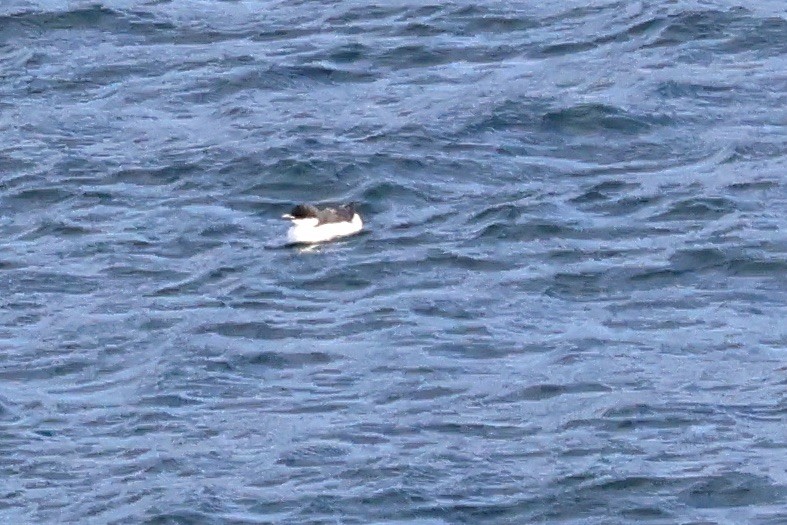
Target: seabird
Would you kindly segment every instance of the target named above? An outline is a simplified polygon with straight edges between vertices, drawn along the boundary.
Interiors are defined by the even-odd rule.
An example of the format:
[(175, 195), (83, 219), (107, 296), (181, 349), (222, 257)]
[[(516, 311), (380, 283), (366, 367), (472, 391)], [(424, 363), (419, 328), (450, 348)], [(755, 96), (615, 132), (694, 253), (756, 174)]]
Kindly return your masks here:
[(354, 208), (353, 203), (336, 208), (327, 207), (320, 209), (310, 204), (299, 204), (293, 208), (291, 212), (281, 217), (292, 221), (292, 225), (287, 234), (287, 238), (290, 243), (308, 244), (324, 242), (340, 237), (351, 235), (360, 231), (363, 226), (361, 218)]

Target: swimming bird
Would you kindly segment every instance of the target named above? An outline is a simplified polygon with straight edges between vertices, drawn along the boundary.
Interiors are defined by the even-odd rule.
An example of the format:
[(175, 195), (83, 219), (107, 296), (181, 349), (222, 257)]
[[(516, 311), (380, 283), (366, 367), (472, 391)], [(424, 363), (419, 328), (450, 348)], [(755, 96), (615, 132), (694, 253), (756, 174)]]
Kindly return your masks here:
[(282, 218), (292, 220), (292, 225), (287, 234), (287, 238), (290, 243), (308, 244), (324, 242), (340, 237), (351, 235), (360, 231), (363, 226), (361, 218), (354, 208), (354, 203), (335, 208), (327, 208), (319, 209), (315, 206), (310, 204), (299, 204), (293, 208), (291, 212), (282, 216)]

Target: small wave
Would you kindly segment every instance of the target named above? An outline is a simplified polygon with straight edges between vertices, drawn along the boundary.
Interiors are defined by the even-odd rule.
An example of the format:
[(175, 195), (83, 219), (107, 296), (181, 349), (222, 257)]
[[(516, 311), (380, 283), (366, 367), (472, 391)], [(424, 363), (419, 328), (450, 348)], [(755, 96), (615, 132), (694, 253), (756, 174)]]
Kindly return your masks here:
[(748, 258), (735, 258), (730, 260), (728, 264), (729, 270), (733, 275), (740, 276), (751, 276), (772, 277), (775, 279), (782, 279), (787, 273), (787, 263), (784, 259), (753, 257)]
[(766, 18), (752, 17), (743, 17), (735, 22), (735, 31), (728, 34), (729, 38), (721, 44), (715, 47), (720, 51), (730, 53), (752, 53), (759, 57), (781, 57), (787, 54), (787, 19), (783, 16), (771, 16)]
[(298, 337), (301, 331), (296, 328), (279, 327), (265, 322), (223, 322), (201, 326), (196, 332), (200, 334), (215, 334), (227, 337), (251, 339), (256, 340), (274, 340)]
[(552, 384), (546, 383), (544, 384), (532, 385), (511, 393), (495, 398), (493, 402), (513, 403), (517, 403), (521, 401), (540, 401), (565, 395), (609, 392), (613, 389), (603, 384), (597, 383)]
[(736, 93), (733, 87), (724, 85), (706, 85), (684, 81), (679, 81), (671, 80), (660, 83), (656, 88), (656, 92), (661, 96), (667, 99), (678, 98), (688, 98), (716, 104), (732, 103), (737, 99)]
[(0, 370), (0, 379), (8, 381), (46, 381), (60, 378), (64, 376), (80, 376), (90, 370), (92, 365), (89, 359), (83, 356), (75, 356), (59, 357), (51, 359), (38, 359), (26, 362), (24, 368), (15, 367), (7, 368)]
[(734, 201), (725, 197), (705, 198), (696, 198), (684, 199), (672, 204), (668, 210), (651, 217), (652, 220), (661, 221), (694, 220), (708, 220), (715, 219), (736, 211), (737, 207)]
[(444, 397), (452, 397), (465, 391), (464, 389), (457, 389), (440, 386), (414, 386), (414, 388), (398, 391), (389, 392), (384, 396), (378, 398), (377, 402), (381, 404), (388, 404), (400, 402), (410, 402), (429, 401)]
[(677, 46), (687, 43), (702, 40), (722, 38), (726, 36), (729, 26), (737, 18), (733, 13), (713, 10), (705, 11), (688, 11), (668, 16), (663, 27), (658, 36), (653, 42), (648, 43), (645, 47)]
[(15, 403), (13, 403), (9, 400), (3, 396), (0, 396), (0, 421), (8, 422), (12, 422), (20, 419), (14, 408)]
[(390, 19), (405, 12), (405, 8), (398, 6), (381, 4), (383, 5), (374, 5), (352, 6), (336, 15), (332, 15), (326, 18), (326, 23), (338, 26), (342, 26), (356, 22), (363, 22), (385, 20)]
[(177, 394), (159, 394), (144, 396), (139, 399), (139, 407), (164, 407), (175, 408), (199, 405), (203, 403), (199, 400), (179, 393)]
[(656, 17), (629, 25), (618, 31), (585, 40), (580, 40), (547, 44), (539, 48), (537, 52), (533, 53), (536, 57), (544, 58), (581, 53), (595, 49), (608, 44), (617, 44), (637, 38), (641, 39), (656, 33), (667, 24), (664, 19), (660, 17)]
[(625, 196), (612, 200), (606, 195), (597, 191), (592, 190), (575, 200), (578, 204), (584, 204), (586, 208), (591, 210), (596, 213), (612, 216), (623, 216), (635, 214), (657, 205), (663, 201), (664, 197), (660, 195), (643, 195)]
[(542, 118), (542, 123), (545, 129), (558, 132), (579, 134), (603, 132), (611, 132), (627, 134), (639, 134), (647, 131), (652, 127), (652, 123), (641, 117), (630, 114), (620, 108), (599, 104), (580, 104), (575, 106), (546, 113)]
[(28, 210), (32, 208), (45, 208), (65, 201), (73, 196), (73, 193), (60, 187), (42, 187), (35, 188), (27, 188), (14, 192), (7, 193), (3, 196), (4, 206), (13, 208), (18, 207), (23, 208)]
[(541, 126), (544, 113), (547, 109), (547, 103), (541, 98), (520, 97), (515, 99), (507, 99), (497, 104), (486, 114), (470, 120), (464, 127), (461, 133), (465, 135), (474, 135), (492, 130), (498, 131), (507, 130), (521, 131), (526, 130), (536, 130)]
[(678, 272), (685, 272), (720, 267), (724, 265), (727, 259), (723, 251), (717, 248), (699, 248), (695, 249), (686, 249), (676, 251), (670, 258), (671, 268)]
[(450, 62), (455, 58), (450, 49), (446, 48), (415, 44), (406, 44), (384, 52), (376, 57), (376, 61), (391, 68), (398, 69), (405, 69), (434, 66)]
[(474, 224), (483, 223), (492, 220), (495, 222), (501, 222), (505, 223), (509, 222), (513, 222), (519, 219), (523, 212), (521, 207), (514, 204), (503, 204), (488, 207), (474, 215), (469, 222)]
[(315, 445), (317, 444), (300, 447), (284, 453), (278, 462), (283, 465), (297, 468), (313, 466), (323, 467), (327, 465), (344, 463), (351, 450), (347, 447), (327, 444)]
[(356, 43), (345, 44), (332, 48), (328, 53), (328, 59), (336, 63), (354, 63), (369, 57), (371, 51), (370, 47), (360, 43), (354, 42)]
[(124, 18), (118, 11), (99, 5), (93, 5), (82, 8), (77, 8), (59, 11), (38, 11), (30, 10), (0, 17), (0, 26), (13, 23), (19, 23), (45, 29), (67, 29), (94, 28), (103, 27), (114, 31)]
[(19, 237), (18, 240), (32, 241), (44, 237), (53, 237), (60, 238), (85, 235), (98, 232), (98, 230), (84, 226), (79, 224), (75, 224), (64, 221), (60, 221), (44, 220), (39, 226)]
[(7, 292), (28, 294), (43, 293), (52, 293), (68, 295), (88, 295), (99, 289), (101, 282), (97, 277), (89, 276), (83, 276), (66, 272), (54, 272), (25, 270), (21, 278), (17, 279), (7, 288)]
[(239, 357), (232, 358), (228, 363), (234, 368), (244, 368), (257, 366), (261, 366), (265, 368), (282, 369), (287, 369), (307, 367), (315, 365), (323, 365), (331, 363), (337, 360), (338, 356), (323, 352), (315, 351), (307, 352), (263, 351), (255, 353), (247, 353)]
[(776, 484), (766, 476), (760, 476), (753, 474), (741, 472), (729, 472), (722, 475), (702, 477), (681, 493), (679, 497), (685, 504), (695, 508), (711, 509), (716, 508), (742, 507), (767, 504), (778, 501), (783, 501), (787, 495), (787, 488)]
[(416, 201), (427, 202), (432, 200), (426, 193), (410, 185), (398, 182), (391, 181), (377, 182), (364, 189), (362, 195), (362, 199), (366, 202), (373, 204), (383, 201), (404, 201), (411, 202)]
[(475, 235), (475, 239), (494, 239), (509, 242), (514, 242), (531, 241), (540, 239), (563, 238), (573, 238), (579, 236), (579, 231), (575, 228), (569, 225), (549, 221), (542, 220), (538, 221), (530, 221), (526, 223), (513, 223), (506, 221), (497, 221), (482, 228), (479, 233)]
[(192, 175), (199, 172), (201, 170), (200, 166), (190, 163), (178, 163), (156, 168), (130, 168), (122, 169), (109, 173), (102, 182), (105, 184), (131, 184), (141, 186), (164, 186), (173, 184), (183, 179), (187, 179)]
[(550, 281), (544, 293), (549, 296), (558, 297), (571, 298), (575, 300), (591, 300), (597, 298), (607, 292), (607, 290), (602, 281), (604, 277), (603, 272), (584, 271), (586, 272), (574, 273), (560, 272), (555, 274)]
[(743, 182), (730, 184), (727, 188), (732, 191), (736, 192), (755, 191), (762, 191), (771, 190), (776, 188), (780, 185), (776, 181), (768, 180), (758, 180), (760, 181)]
[(540, 21), (522, 12), (502, 10), (491, 5), (475, 4), (455, 8), (451, 6), (442, 8), (439, 12), (435, 12), (431, 18), (434, 23), (457, 35), (470, 35), (489, 34), (512, 33), (523, 32), (534, 29), (540, 26)]
[(373, 82), (377, 77), (368, 71), (344, 69), (320, 65), (275, 65), (264, 67), (256, 65), (240, 67), (225, 75), (203, 79), (194, 82), (187, 93), (183, 95), (183, 100), (197, 104), (213, 104), (228, 99), (239, 93), (263, 90), (278, 92), (293, 89), (304, 89), (321, 85), (331, 85), (352, 83)]

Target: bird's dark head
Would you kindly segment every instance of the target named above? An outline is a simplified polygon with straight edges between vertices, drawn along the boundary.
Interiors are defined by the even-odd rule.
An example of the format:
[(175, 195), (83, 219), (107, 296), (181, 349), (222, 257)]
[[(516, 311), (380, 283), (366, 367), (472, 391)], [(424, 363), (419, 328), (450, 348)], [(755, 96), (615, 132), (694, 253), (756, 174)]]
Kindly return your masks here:
[(299, 204), (292, 209), (290, 213), (282, 216), (282, 218), (293, 220), (311, 218), (318, 218), (318, 211), (316, 207), (312, 205), (308, 204)]

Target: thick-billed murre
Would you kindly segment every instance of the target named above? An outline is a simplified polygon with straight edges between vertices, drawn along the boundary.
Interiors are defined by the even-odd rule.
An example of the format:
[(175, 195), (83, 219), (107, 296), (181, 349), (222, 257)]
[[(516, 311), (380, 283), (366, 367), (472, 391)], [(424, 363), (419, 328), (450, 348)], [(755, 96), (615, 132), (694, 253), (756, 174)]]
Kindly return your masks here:
[(291, 212), (282, 216), (282, 218), (292, 220), (292, 225), (287, 234), (287, 238), (290, 243), (308, 244), (324, 242), (340, 237), (351, 235), (360, 231), (363, 226), (361, 218), (354, 208), (353, 203), (336, 208), (325, 208), (319, 209), (315, 206), (310, 204), (299, 204), (293, 208)]

